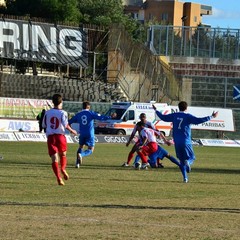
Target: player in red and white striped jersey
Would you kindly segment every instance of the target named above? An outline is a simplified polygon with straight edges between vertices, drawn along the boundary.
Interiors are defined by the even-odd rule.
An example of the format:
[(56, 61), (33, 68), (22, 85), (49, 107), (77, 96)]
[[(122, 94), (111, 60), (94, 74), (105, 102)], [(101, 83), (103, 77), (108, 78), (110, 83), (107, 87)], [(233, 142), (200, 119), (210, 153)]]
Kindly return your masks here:
[(147, 168), (148, 164), (148, 156), (154, 153), (158, 150), (158, 145), (156, 137), (156, 135), (160, 135), (160, 132), (150, 128), (146, 128), (143, 122), (138, 122), (137, 124), (140, 129), (140, 136), (142, 140), (142, 142), (140, 146), (138, 146), (138, 148), (137, 152), (141, 159), (143, 164), (142, 167), (143, 169)]
[[(72, 129), (68, 123), (68, 119), (67, 112), (62, 109), (62, 96), (58, 94), (54, 94), (52, 99), (54, 107), (46, 112), (44, 117), (42, 126), (47, 129), (46, 130), (48, 149), (48, 153), (52, 160), (52, 168), (57, 179), (59, 185), (64, 185), (64, 181), (62, 179), (61, 172), (65, 180), (69, 180), (69, 176), (66, 171), (67, 159), (66, 155), (67, 153), (67, 143), (65, 135), (66, 128), (71, 134), (77, 135), (77, 132), (73, 129)], [(61, 174), (58, 163), (60, 159)]]

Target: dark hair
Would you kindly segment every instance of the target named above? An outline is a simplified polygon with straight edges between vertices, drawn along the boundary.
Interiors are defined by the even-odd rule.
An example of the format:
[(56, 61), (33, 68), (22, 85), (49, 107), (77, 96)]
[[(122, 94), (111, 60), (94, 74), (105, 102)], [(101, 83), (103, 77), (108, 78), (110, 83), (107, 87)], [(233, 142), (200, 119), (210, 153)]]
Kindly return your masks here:
[(61, 102), (62, 104), (62, 96), (59, 94), (54, 94), (52, 98), (52, 103), (53, 101), (54, 106), (58, 106)]
[(186, 110), (188, 106), (187, 102), (183, 101), (181, 101), (180, 103), (179, 101), (178, 107), (180, 111), (185, 111)]
[(146, 118), (146, 114), (145, 113), (141, 113), (139, 117), (140, 118)]
[(86, 101), (85, 102), (84, 101), (82, 105), (83, 109), (86, 109), (89, 105), (90, 107), (90, 102)]

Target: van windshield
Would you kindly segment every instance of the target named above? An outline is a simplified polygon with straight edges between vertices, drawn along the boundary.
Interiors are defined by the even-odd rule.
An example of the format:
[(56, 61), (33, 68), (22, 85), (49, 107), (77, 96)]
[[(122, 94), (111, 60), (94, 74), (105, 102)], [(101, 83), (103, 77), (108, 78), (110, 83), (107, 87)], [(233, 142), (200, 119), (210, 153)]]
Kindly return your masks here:
[(119, 109), (115, 108), (111, 108), (107, 111), (106, 115), (109, 116), (110, 116), (114, 113), (116, 113), (117, 117), (116, 115), (116, 118), (113, 119), (120, 120), (121, 119), (126, 110), (127, 109)]

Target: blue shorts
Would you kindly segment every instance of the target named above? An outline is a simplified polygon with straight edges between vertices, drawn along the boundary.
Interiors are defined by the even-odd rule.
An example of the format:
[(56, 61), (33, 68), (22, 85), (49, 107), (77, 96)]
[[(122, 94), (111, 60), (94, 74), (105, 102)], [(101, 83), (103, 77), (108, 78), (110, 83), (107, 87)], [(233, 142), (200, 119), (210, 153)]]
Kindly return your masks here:
[(158, 144), (158, 150), (154, 153), (150, 155), (149, 154), (149, 158), (148, 163), (149, 163), (151, 167), (155, 167), (157, 163), (157, 160), (158, 158), (162, 160), (162, 159), (168, 155), (168, 152), (160, 146)]
[(93, 136), (84, 136), (80, 134), (79, 137), (79, 144), (81, 145), (85, 145), (89, 147), (94, 147), (95, 145), (95, 137)]
[(195, 157), (193, 149), (192, 144), (187, 144), (181, 145), (183, 144), (178, 144), (176, 145), (175, 143), (175, 148), (176, 154), (178, 158), (181, 162), (184, 162), (186, 160), (195, 160)]

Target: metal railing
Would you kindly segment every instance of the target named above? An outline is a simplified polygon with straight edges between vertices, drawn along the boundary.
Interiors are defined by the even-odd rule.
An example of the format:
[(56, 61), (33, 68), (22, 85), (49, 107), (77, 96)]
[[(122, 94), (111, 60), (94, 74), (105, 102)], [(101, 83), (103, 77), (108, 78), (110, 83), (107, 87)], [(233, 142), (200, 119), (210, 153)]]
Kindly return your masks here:
[(209, 27), (194, 27), (163, 25), (154, 25), (149, 28), (148, 33), (148, 43), (153, 53), (157, 55), (172, 56), (199, 57), (215, 58), (234, 59), (240, 59), (240, 29), (213, 28)]

